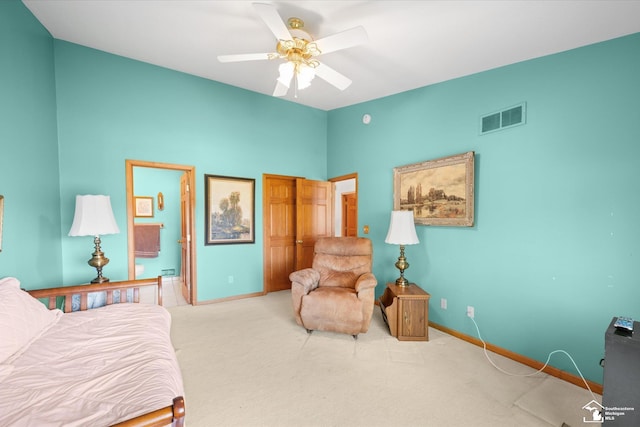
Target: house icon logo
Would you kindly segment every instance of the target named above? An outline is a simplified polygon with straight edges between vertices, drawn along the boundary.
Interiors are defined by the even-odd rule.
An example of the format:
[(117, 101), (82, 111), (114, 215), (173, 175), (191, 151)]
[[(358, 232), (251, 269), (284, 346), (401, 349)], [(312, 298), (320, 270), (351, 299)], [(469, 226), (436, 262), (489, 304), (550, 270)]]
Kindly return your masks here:
[(604, 418), (604, 408), (601, 404), (594, 400), (591, 401), (582, 407), (582, 409), (589, 412), (589, 415), (583, 417), (583, 423), (602, 423)]

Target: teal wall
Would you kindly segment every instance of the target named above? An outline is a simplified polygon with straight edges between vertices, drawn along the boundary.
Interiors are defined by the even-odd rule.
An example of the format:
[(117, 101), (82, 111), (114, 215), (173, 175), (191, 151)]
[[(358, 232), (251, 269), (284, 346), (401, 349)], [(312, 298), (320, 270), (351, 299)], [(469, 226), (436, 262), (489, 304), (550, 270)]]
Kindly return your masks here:
[[(175, 273), (165, 275), (179, 276), (181, 269), (181, 246), (178, 242), (181, 238), (180, 179), (183, 173), (182, 171), (143, 167), (133, 167), (133, 180), (134, 196), (153, 197), (153, 218), (141, 217), (133, 219), (135, 223), (160, 223), (164, 226), (160, 229), (160, 245), (161, 249), (157, 258), (135, 258), (135, 264), (144, 266), (145, 270), (138, 278), (156, 277), (163, 274), (163, 270), (173, 269)], [(157, 194), (162, 191), (165, 204), (163, 210), (158, 210)]]
[[(603, 334), (612, 317), (622, 315), (640, 318), (638, 266), (640, 235), (637, 218), (640, 211), (639, 171), (637, 161), (640, 156), (640, 54), (640, 34), (634, 35), (462, 78), (330, 112), (328, 136), (328, 177), (357, 171), (359, 178), (359, 225), (369, 224), (375, 252), (375, 272), (379, 280), (377, 294), (399, 274), (393, 265), (398, 255), (398, 247), (384, 244), (393, 202), (393, 167), (475, 150), (475, 224), (472, 228), (417, 226), (420, 245), (405, 248), (410, 265), (405, 275), (431, 293), (430, 320), (476, 337), (475, 327), (465, 314), (467, 305), (475, 306), (475, 319), (484, 338), (491, 343), (544, 362), (550, 350), (563, 349), (570, 353), (589, 380), (602, 381)], [(525, 101), (527, 105), (527, 124), (482, 136), (478, 133), (480, 116)], [(576, 373), (567, 358), (556, 354), (551, 365)], [(371, 114), (372, 120), (368, 126), (361, 123), (363, 113)], [(447, 298), (448, 309), (440, 309), (440, 298)]]
[[(262, 173), (304, 176), (313, 179), (326, 179), (326, 145), (327, 113), (293, 103), (61, 41), (54, 40), (60, 165), (61, 222), (63, 230), (70, 228), (73, 215), (73, 201), (76, 194), (95, 193), (110, 195), (116, 219), (121, 229), (121, 234), (104, 236), (101, 246), (111, 261), (103, 273), (112, 280), (127, 278), (125, 160), (130, 159), (196, 166), (196, 184), (197, 300), (202, 301), (262, 291), (262, 211), (256, 211), (256, 242), (252, 244), (204, 246), (204, 174), (210, 174), (254, 178), (256, 182), (256, 207), (262, 206)], [(94, 274), (83, 262), (91, 253), (91, 239), (62, 237), (64, 282), (69, 284), (86, 282)], [(304, 136), (289, 133), (289, 129), (303, 123)], [(227, 283), (229, 275), (234, 275), (234, 284)]]
[(24, 6), (21, 2), (0, 1), (0, 194), (5, 197), (4, 222), (0, 260), (0, 277), (15, 276), (20, 280), (23, 287), (31, 289), (43, 284), (58, 285), (62, 280), (61, 258), (60, 201), (56, 119), (53, 41), (49, 34)]

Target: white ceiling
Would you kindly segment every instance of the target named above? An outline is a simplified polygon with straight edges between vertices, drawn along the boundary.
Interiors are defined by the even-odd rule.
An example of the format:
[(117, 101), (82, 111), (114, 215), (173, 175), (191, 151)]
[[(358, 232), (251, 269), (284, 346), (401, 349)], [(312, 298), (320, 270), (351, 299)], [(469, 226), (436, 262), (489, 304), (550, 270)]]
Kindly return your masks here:
[[(352, 85), (342, 92), (318, 78), (295, 98), (292, 89), (284, 99), (324, 110), (339, 108), (490, 69), (634, 33), (640, 32), (640, 1), (591, 0), (573, 1), (417, 1), (260, 1), (274, 4), (283, 20), (293, 16), (303, 19), (307, 30), (317, 39), (358, 26), (363, 26), (370, 37), (367, 44), (322, 55), (317, 59), (353, 80)], [(54, 38), (67, 41), (269, 95), (273, 93), (278, 72), (278, 60), (220, 63), (216, 55), (273, 52), (277, 41), (249, 1), (113, 0), (22, 0)]]

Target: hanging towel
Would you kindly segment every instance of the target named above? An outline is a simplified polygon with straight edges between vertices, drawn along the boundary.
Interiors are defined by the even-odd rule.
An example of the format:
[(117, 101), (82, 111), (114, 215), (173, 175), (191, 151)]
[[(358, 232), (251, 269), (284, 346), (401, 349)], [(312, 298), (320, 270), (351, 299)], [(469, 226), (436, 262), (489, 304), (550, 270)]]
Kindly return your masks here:
[(137, 258), (157, 258), (160, 250), (160, 224), (141, 224), (134, 224), (134, 234), (135, 256)]

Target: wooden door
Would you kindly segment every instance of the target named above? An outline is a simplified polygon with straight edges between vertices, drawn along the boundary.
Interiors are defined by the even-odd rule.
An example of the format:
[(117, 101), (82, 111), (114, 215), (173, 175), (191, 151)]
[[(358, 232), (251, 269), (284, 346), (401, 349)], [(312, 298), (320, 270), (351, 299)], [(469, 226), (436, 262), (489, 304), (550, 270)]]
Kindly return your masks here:
[(263, 217), (264, 257), (264, 291), (269, 292), (290, 289), (291, 285), (288, 274), (299, 269), (311, 266), (313, 255), (313, 246), (318, 236), (332, 236), (332, 182), (312, 181), (294, 177), (274, 175), (263, 175)]
[(188, 179), (188, 173), (183, 173), (180, 179), (180, 184), (181, 224), (181, 237), (180, 241), (181, 247), (181, 264), (182, 294), (187, 303), (191, 304), (191, 271), (190, 246), (191, 237), (189, 231), (191, 228), (191, 218), (190, 189)]
[(347, 193), (342, 195), (342, 236), (351, 237), (357, 237), (357, 197), (355, 193)]
[(333, 236), (332, 217), (333, 186), (332, 182), (296, 179), (296, 255), (295, 270), (311, 267), (313, 259), (315, 241), (320, 237)]
[(265, 292), (271, 292), (288, 289), (291, 285), (288, 275), (295, 270), (296, 196), (296, 177), (291, 177), (264, 175), (263, 180), (263, 213), (264, 257), (264, 286)]

